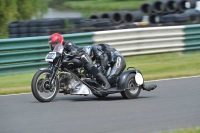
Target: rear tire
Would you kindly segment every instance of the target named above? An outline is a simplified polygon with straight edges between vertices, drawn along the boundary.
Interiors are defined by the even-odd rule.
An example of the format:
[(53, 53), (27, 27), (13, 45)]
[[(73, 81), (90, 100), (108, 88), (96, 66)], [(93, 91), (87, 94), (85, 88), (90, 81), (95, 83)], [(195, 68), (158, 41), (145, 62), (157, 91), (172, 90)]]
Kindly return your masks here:
[[(55, 97), (58, 91), (59, 86), (57, 78), (55, 81), (54, 79), (54, 84), (52, 88), (48, 89), (45, 88), (46, 84), (48, 84), (50, 79), (51, 75), (52, 75), (52, 71), (50, 70), (40, 70), (36, 72), (32, 80), (32, 82), (31, 86), (32, 92), (34, 96), (38, 101), (43, 102), (48, 102), (52, 101)], [(45, 78), (41, 78), (41, 80), (40, 77), (42, 77), (43, 74)], [(46, 76), (44, 75), (47, 74)], [(45, 96), (48, 95), (50, 96)], [(48, 77), (49, 75), (50, 77)]]
[(135, 81), (135, 73), (134, 75), (133, 73), (129, 75), (126, 80), (125, 85), (126, 88), (132, 88), (130, 89), (126, 89), (125, 91), (121, 92), (122, 97), (126, 99), (136, 99), (140, 93), (141, 89), (141, 88), (139, 85), (138, 87)]

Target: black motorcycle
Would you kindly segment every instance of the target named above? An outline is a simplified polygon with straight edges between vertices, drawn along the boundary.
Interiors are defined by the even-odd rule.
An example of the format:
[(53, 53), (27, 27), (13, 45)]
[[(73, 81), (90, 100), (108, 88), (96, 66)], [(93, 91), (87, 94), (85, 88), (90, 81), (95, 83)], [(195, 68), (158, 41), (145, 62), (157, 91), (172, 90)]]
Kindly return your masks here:
[[(128, 99), (133, 99), (137, 98), (140, 93), (141, 89), (148, 91), (155, 89), (158, 86), (154, 85), (146, 86), (145, 87), (143, 77), (140, 71), (135, 69), (134, 67), (130, 67), (125, 71), (121, 74), (116, 83), (111, 89), (105, 90), (102, 89), (102, 85), (98, 83), (94, 77), (90, 74), (85, 71), (83, 67), (79, 57), (63, 52), (64, 46), (59, 44), (55, 46), (53, 51), (48, 53), (45, 59), (50, 64), (48, 68), (40, 68), (35, 74), (32, 80), (31, 89), (32, 87), (32, 92), (34, 96), (38, 101), (43, 102), (49, 102), (53, 100), (58, 92), (66, 94), (77, 95), (83, 95), (85, 96), (90, 95), (94, 95), (100, 98), (108, 96), (110, 94), (121, 93), (122, 97)], [(107, 71), (109, 72), (109, 68)]]

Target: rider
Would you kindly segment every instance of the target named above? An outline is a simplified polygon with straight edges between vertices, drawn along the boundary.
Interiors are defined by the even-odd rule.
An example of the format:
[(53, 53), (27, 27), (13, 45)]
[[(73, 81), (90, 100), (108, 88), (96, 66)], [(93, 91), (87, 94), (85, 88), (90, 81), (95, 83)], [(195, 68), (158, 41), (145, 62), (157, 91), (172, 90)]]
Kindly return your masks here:
[(109, 82), (111, 86), (115, 86), (118, 79), (118, 78), (123, 71), (126, 66), (126, 62), (124, 58), (121, 54), (121, 53), (116, 50), (116, 49), (111, 46), (107, 44), (95, 44), (97, 45), (88, 46), (84, 47), (84, 49), (89, 56), (90, 56), (93, 61), (96, 60), (97, 67), (101, 66), (100, 69), (104, 75), (106, 75), (106, 71), (110, 65), (111, 69), (111, 70), (108, 76), (107, 75), (108, 82)]
[(105, 90), (109, 89), (110, 87), (110, 85), (106, 78), (102, 73), (102, 72), (97, 69), (98, 68), (94, 66), (91, 59), (86, 52), (70, 41), (64, 42), (64, 39), (62, 35), (58, 33), (55, 33), (51, 35), (49, 39), (49, 43), (51, 48), (51, 50), (53, 50), (56, 44), (63, 44), (64, 48), (64, 50), (68, 53), (73, 54), (71, 55), (76, 55), (81, 57), (81, 61), (86, 71), (87, 71), (93, 75), (97, 80), (97, 81), (102, 83), (104, 85), (103, 88)]
[[(96, 60), (96, 64), (97, 68), (100, 68), (100, 72), (101, 71), (106, 75), (106, 68), (107, 70), (110, 65), (111, 69), (111, 70), (108, 76), (107, 75), (108, 82), (112, 85), (110, 86), (115, 86), (118, 79), (120, 75), (123, 71), (126, 66), (126, 62), (124, 58), (116, 49), (111, 46), (107, 44), (95, 44), (97, 45), (87, 46), (83, 48), (86, 53), (90, 56), (93, 61)], [(144, 84), (142, 84), (142, 88), (147, 91), (150, 91), (156, 88), (158, 86), (153, 85), (151, 86), (147, 86)]]

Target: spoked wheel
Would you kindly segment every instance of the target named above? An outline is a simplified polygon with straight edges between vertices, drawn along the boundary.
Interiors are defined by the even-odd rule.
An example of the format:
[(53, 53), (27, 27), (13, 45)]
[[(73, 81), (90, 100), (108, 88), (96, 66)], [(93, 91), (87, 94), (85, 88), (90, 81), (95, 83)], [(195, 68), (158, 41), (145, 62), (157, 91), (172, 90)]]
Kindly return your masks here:
[(58, 81), (59, 80), (55, 79), (53, 80), (53, 84), (50, 85), (50, 80), (52, 75), (52, 71), (48, 70), (43, 70), (36, 72), (36, 73), (33, 78), (32, 81), (32, 83), (31, 88), (32, 86), (32, 92), (34, 96), (38, 101), (43, 102), (48, 102), (52, 101), (55, 97), (58, 91), (58, 86), (59, 88)]
[(136, 99), (140, 93), (141, 89), (141, 88), (139, 85), (138, 87), (135, 81), (135, 74), (130, 74), (127, 78), (125, 85), (127, 85), (125, 87), (129, 89), (124, 90), (126, 91), (121, 92), (122, 97), (126, 99)]

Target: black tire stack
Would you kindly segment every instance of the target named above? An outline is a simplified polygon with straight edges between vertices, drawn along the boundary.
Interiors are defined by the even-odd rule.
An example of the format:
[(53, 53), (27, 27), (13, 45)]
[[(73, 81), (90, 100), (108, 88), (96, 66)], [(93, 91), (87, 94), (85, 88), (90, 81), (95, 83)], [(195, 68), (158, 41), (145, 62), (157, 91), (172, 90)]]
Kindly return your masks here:
[(108, 19), (110, 22), (111, 23), (115, 25), (117, 24), (126, 23), (141, 22), (143, 17), (143, 13), (142, 15), (141, 11), (137, 11), (137, 10), (135, 11), (122, 11), (112, 12), (108, 12), (100, 14), (95, 14), (90, 16), (90, 19), (98, 19), (96, 20), (104, 19)]
[(109, 19), (105, 18), (102, 19), (101, 17), (101, 19), (93, 18), (86, 19), (82, 18), (75, 18), (67, 20), (69, 21), (70, 25), (72, 25), (73, 28), (68, 32), (70, 33), (83, 32), (96, 31), (107, 30), (109, 27), (114, 25)]
[(61, 30), (65, 28), (65, 20), (63, 19), (39, 19), (37, 20), (30, 20), (16, 21), (9, 23), (8, 27), (9, 31), (9, 37), (12, 38), (26, 37), (43, 36), (52, 34), (53, 32), (57, 32), (62, 34), (64, 32)]
[[(155, 2), (151, 2), (145, 3), (141, 5), (140, 9), (142, 13), (149, 16), (149, 22), (152, 24), (162, 23), (165, 24), (171, 23), (172, 24), (184, 23), (197, 21), (200, 17), (200, 12), (196, 10), (195, 9), (197, 0), (156, 0)], [(187, 6), (188, 3), (191, 6)], [(192, 11), (187, 11), (189, 10), (194, 10)]]
[[(75, 23), (72, 19), (72, 23), (76, 26), (74, 26), (74, 30), (70, 33), (83, 32), (96, 31), (111, 30), (129, 28), (133, 28), (134, 25), (131, 23), (136, 22), (141, 22), (143, 18), (143, 13), (142, 15), (141, 11), (119, 11), (115, 12), (110, 12), (99, 14), (95, 14), (91, 15), (88, 19), (81, 18), (83, 19), (76, 19)], [(71, 20), (70, 21), (71, 23)]]

